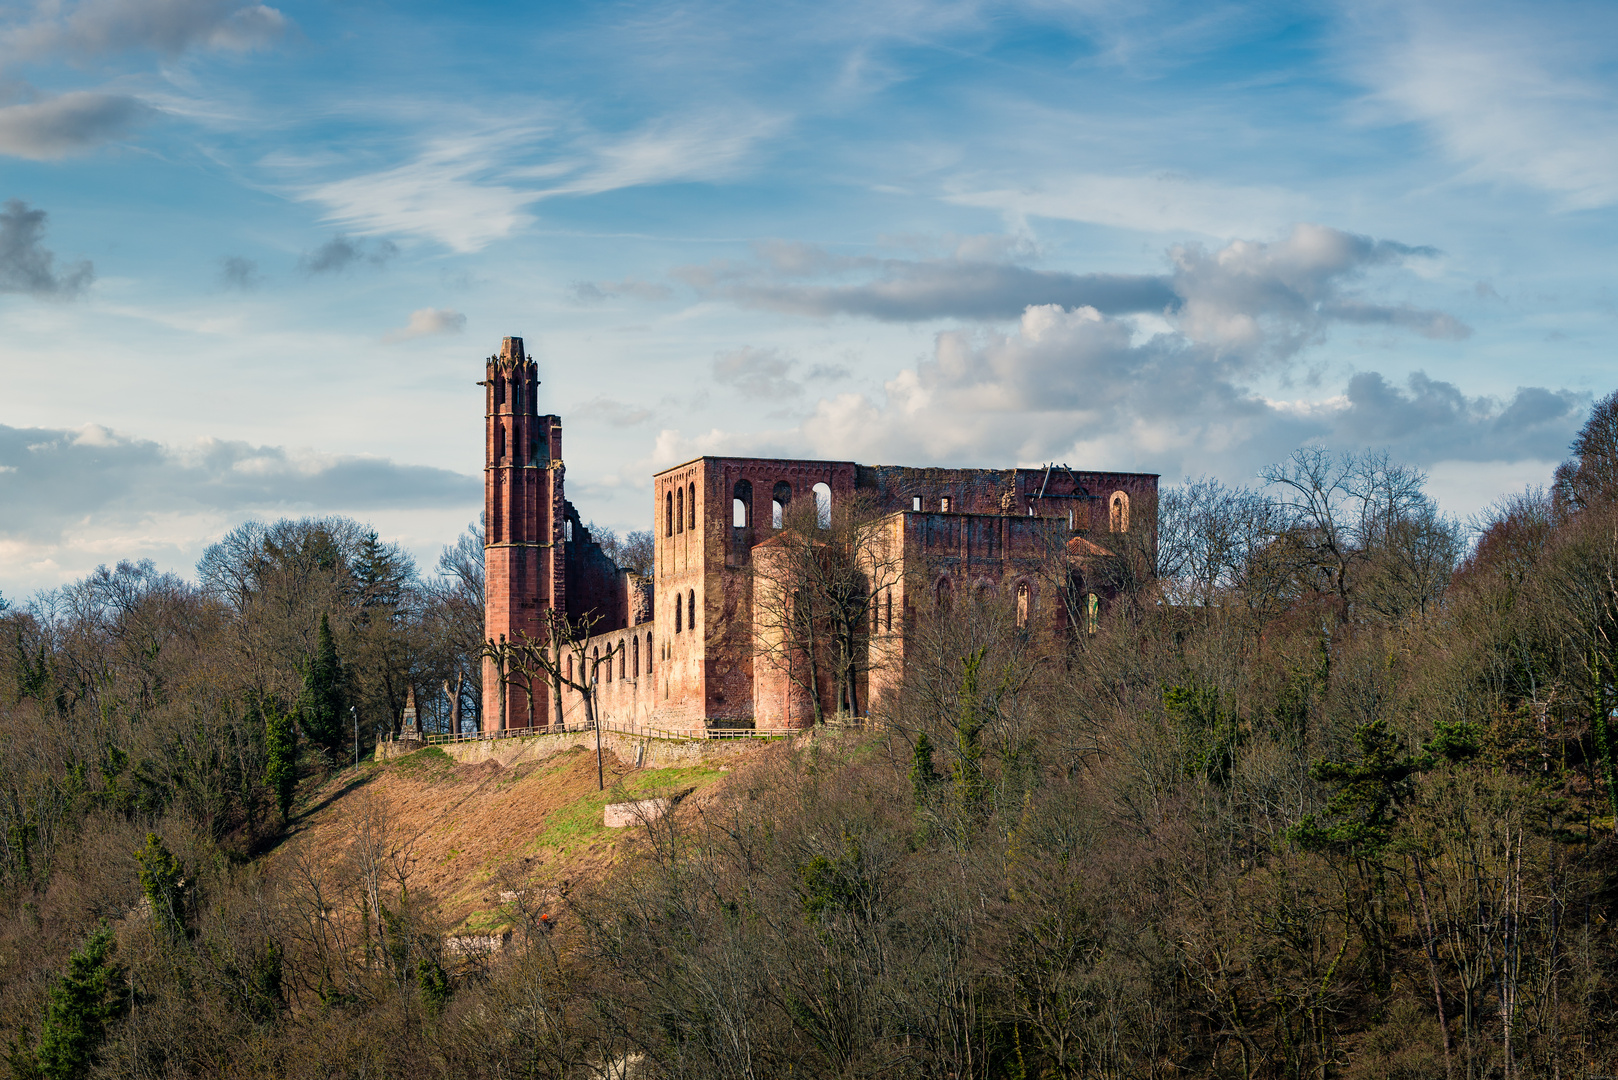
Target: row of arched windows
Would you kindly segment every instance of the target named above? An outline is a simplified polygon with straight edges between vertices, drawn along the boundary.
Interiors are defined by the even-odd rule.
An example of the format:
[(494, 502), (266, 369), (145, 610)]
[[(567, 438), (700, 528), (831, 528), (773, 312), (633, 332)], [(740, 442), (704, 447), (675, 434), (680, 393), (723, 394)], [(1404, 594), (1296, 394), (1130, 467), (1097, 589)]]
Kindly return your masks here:
[(697, 525), (697, 503), (696, 486), (693, 481), (688, 487), (679, 487), (666, 494), (665, 527), (665, 536), (671, 536), (685, 531), (688, 527), (694, 531)]
[[(638, 678), (642, 673), (640, 635), (635, 635), (629, 640), (628, 649), (622, 640), (616, 645), (618, 678), (633, 677)], [(613, 682), (613, 650), (610, 646), (607, 661), (602, 664), (600, 646), (593, 648), (591, 670), (604, 674), (603, 682)], [(649, 675), (653, 672), (653, 636), (648, 632), (645, 636), (645, 673)], [(569, 656), (566, 661), (566, 678), (570, 683), (574, 677), (573, 657)]]
[[(684, 600), (676, 593), (675, 598), (675, 613), (674, 632), (678, 635), (685, 627), (695, 631), (696, 618), (694, 590), (688, 590)], [(682, 621), (682, 607), (686, 617)]]
[[(733, 528), (748, 528), (752, 526), (752, 511), (753, 487), (748, 479), (737, 480), (733, 487)], [(772, 528), (783, 529), (786, 510), (793, 496), (793, 489), (790, 482), (782, 480), (775, 483), (772, 492)], [(812, 491), (815, 501), (818, 526), (824, 528), (829, 526), (831, 514), (831, 489), (827, 483), (821, 482), (813, 485)]]

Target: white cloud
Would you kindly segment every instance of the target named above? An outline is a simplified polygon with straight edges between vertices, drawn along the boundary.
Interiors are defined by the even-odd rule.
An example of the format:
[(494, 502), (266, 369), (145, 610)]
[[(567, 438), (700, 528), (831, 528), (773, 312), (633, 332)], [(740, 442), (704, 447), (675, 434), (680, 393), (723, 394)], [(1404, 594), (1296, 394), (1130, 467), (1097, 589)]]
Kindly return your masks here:
[(0, 107), (0, 154), (39, 160), (51, 160), (86, 151), (123, 135), (151, 113), (152, 109), (130, 96), (77, 90), (41, 101)]
[(1275, 232), (1316, 212), (1311, 200), (1298, 193), (1275, 187), (1225, 185), (1167, 173), (1139, 176), (1088, 174), (1054, 177), (1023, 188), (959, 192), (945, 197), (948, 202), (1000, 211), (1018, 225), (1030, 216), (1079, 221), (1160, 234), (1193, 232), (1216, 237)]
[[(431, 238), (458, 252), (474, 252), (527, 226), (534, 218), (526, 208), (543, 199), (599, 194), (624, 188), (681, 182), (721, 180), (740, 173), (757, 142), (780, 128), (781, 122), (769, 117), (716, 117), (686, 124), (659, 122), (615, 139), (592, 133), (553, 147), (554, 131), (539, 123), (500, 126), (461, 136), (431, 139), (413, 160), (388, 169), (299, 187), (297, 197), (326, 207), (325, 220), (362, 234), (407, 234)], [(548, 153), (552, 158), (539, 164), (520, 164), (537, 153)]]
[(1372, 88), (1374, 100), (1398, 119), (1422, 122), (1449, 158), (1465, 166), (1464, 179), (1507, 182), (1549, 192), (1569, 210), (1605, 206), (1618, 202), (1618, 92), (1611, 74), (1610, 44), (1616, 27), (1610, 4), (1531, 8), (1514, 5), (1426, 6), (1377, 3), (1353, 8), (1350, 23), (1359, 33), (1351, 46), (1352, 68)]
[(243, 51), (266, 46), (283, 36), (290, 24), (278, 9), (259, 3), (240, 4), (232, 0), (79, 0), (78, 4), (59, 0), (38, 0), (31, 13), (0, 33), (0, 54), (31, 63), (59, 54), (79, 59), (141, 49), (173, 56), (193, 47)]
[(391, 343), (428, 335), (457, 334), (464, 330), (466, 323), (466, 315), (449, 309), (422, 308), (412, 313), (405, 327), (390, 332), (384, 336), (384, 341)]

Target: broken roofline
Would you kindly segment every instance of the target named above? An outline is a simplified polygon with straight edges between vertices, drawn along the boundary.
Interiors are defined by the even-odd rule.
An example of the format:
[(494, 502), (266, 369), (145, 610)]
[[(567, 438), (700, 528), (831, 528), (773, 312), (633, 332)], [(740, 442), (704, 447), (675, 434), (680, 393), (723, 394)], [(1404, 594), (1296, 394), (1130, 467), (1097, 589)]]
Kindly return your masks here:
[(1059, 469), (1074, 476), (1143, 478), (1160, 479), (1162, 474), (1147, 472), (1137, 472), (1101, 469), (1077, 469), (1053, 463), (1031, 467), (1019, 466), (1004, 468), (886, 465), (871, 465), (842, 459), (782, 458), (760, 457), (737, 455), (700, 455), (667, 467), (654, 473), (654, 478), (703, 462), (728, 463), (753, 463), (761, 465), (808, 466), (832, 468), (851, 467), (855, 469), (877, 471), (896, 470), (921, 474), (968, 474), (1003, 475), (1008, 472), (1043, 475), (1052, 470)]

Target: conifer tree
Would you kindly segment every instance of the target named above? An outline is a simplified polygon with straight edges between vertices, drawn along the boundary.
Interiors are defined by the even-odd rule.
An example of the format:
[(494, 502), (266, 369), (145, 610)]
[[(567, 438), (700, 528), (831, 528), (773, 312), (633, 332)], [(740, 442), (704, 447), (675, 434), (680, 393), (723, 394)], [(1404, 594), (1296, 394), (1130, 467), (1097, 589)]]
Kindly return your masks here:
[(76, 1080), (87, 1075), (110, 1023), (124, 1014), (128, 1004), (119, 967), (111, 959), (115, 944), (111, 928), (103, 923), (80, 949), (71, 955), (67, 969), (50, 988), (37, 1056), (39, 1074), (52, 1080)]
[(163, 928), (172, 939), (184, 934), (183, 899), (184, 884), (181, 864), (156, 834), (148, 833), (144, 847), (135, 853), (140, 866), (140, 880), (144, 894), (150, 906), (154, 921)]
[(275, 793), (283, 825), (287, 822), (294, 797), (297, 780), (297, 733), (293, 713), (281, 710), (273, 701), (259, 705), (265, 724), (266, 762), (264, 783)]
[(303, 688), (298, 703), (299, 723), (307, 736), (327, 749), (337, 749), (344, 741), (344, 715), (347, 703), (344, 691), (342, 670), (327, 614), (323, 613), (320, 618), (315, 653), (305, 664)]

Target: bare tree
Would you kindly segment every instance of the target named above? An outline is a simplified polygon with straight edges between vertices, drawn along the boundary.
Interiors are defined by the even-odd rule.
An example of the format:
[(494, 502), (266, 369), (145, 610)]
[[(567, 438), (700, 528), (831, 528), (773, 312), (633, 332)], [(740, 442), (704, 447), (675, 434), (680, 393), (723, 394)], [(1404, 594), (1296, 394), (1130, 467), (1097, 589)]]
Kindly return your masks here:
[(810, 701), (816, 724), (824, 722), (828, 710), (840, 716), (860, 716), (868, 706), (861, 692), (862, 677), (883, 661), (870, 649), (877, 599), (900, 583), (904, 565), (903, 540), (896, 520), (864, 496), (854, 495), (826, 510), (807, 500), (787, 506), (781, 532), (753, 550), (754, 650), (763, 662), (783, 671)]

